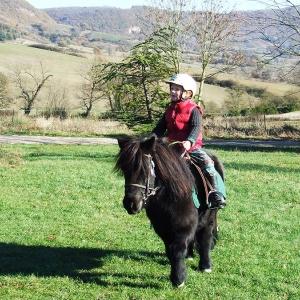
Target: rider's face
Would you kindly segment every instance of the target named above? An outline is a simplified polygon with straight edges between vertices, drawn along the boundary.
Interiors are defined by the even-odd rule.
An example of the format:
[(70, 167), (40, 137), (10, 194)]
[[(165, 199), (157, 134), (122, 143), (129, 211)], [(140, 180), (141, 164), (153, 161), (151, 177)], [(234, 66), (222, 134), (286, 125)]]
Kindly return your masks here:
[(176, 102), (181, 100), (182, 98), (183, 91), (183, 87), (179, 85), (175, 84), (171, 84), (170, 87), (170, 97), (172, 102)]

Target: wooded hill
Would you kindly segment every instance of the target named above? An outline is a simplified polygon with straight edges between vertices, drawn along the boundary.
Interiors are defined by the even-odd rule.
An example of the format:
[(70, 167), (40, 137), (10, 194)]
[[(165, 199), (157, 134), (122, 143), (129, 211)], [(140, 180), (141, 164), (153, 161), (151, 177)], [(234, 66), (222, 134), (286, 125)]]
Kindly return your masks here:
[[(111, 7), (77, 7), (53, 8), (45, 10), (51, 17), (59, 23), (72, 26), (77, 32), (84, 32), (85, 38), (90, 42), (104, 41), (111, 42), (116, 42), (122, 45), (126, 44), (124, 41), (130, 42), (138, 31), (148, 31), (143, 28), (138, 28), (141, 26), (138, 18), (143, 15), (144, 6), (134, 6), (129, 9), (123, 9)], [(233, 41), (234, 47), (247, 52), (249, 55), (263, 52), (268, 45), (260, 39), (257, 33), (253, 32), (254, 28), (250, 25), (252, 20), (265, 16), (271, 13), (271, 11), (251, 11), (249, 12), (239, 12), (240, 19), (243, 20), (241, 25), (240, 36)], [(98, 34), (99, 32), (106, 34), (102, 36)], [(187, 18), (189, 17), (187, 13)]]
[(43, 37), (43, 33), (46, 32), (49, 34), (56, 32), (58, 32), (65, 35), (68, 31), (68, 26), (63, 25), (58, 23), (51, 17), (45, 11), (37, 9), (30, 4), (26, 1), (22, 0), (0, 0), (0, 23), (3, 30), (0, 32), (8, 32), (10, 31), (16, 33), (16, 36), (30, 37), (31, 38), (40, 39)]
[(89, 30), (103, 32), (107, 33), (128, 34), (131, 27), (137, 26), (138, 23), (137, 16), (142, 13), (143, 7), (139, 6), (134, 6), (129, 9), (123, 9), (111, 7), (73, 7), (51, 8), (45, 10), (51, 17), (59, 23), (70, 25), (82, 30)]

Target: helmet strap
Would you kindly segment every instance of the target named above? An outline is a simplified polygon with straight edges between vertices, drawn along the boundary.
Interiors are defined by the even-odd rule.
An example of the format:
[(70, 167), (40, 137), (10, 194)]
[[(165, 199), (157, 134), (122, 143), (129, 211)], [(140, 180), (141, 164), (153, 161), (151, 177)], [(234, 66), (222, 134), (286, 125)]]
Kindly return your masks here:
[(191, 98), (193, 97), (189, 95), (188, 97), (188, 91), (185, 91), (185, 89), (182, 93), (181, 97), (184, 102), (186, 100)]

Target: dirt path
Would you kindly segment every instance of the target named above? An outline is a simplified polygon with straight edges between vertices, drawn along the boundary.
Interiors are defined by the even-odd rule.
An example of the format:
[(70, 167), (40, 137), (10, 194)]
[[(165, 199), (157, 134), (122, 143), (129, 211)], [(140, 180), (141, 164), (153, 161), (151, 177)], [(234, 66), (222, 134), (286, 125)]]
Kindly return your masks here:
[[(0, 135), (0, 143), (13, 144), (62, 144), (85, 145), (114, 144), (117, 144), (117, 140), (112, 138), (94, 138), (72, 137), (59, 137), (37, 136), (25, 136), (13, 135), (9, 136), (5, 135)], [(239, 149), (243, 148), (264, 149), (288, 149), (293, 150), (300, 151), (300, 141), (286, 140), (208, 140), (210, 141), (205, 141), (205, 145), (210, 146), (208, 145), (220, 147), (235, 148)]]
[(8, 136), (4, 135), (0, 135), (0, 143), (17, 144), (69, 144), (86, 145), (109, 144), (117, 144), (117, 140), (112, 138), (93, 138), (71, 137), (59, 137), (37, 136), (24, 136), (14, 135)]

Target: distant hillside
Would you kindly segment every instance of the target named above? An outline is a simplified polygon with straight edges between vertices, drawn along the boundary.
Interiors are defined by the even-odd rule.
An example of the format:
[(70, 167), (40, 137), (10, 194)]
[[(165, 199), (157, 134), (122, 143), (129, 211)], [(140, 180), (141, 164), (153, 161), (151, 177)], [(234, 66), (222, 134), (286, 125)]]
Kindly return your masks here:
[[(76, 7), (58, 8), (46, 9), (45, 11), (54, 19), (59, 23), (66, 24), (76, 28), (76, 31), (81, 32), (81, 37), (84, 36), (88, 42), (93, 43), (98, 41), (102, 41), (111, 42), (113, 43), (115, 39), (119, 44), (126, 45), (125, 41), (132, 39), (134, 35), (132, 35), (140, 30), (145, 31), (145, 28), (139, 28), (138, 16), (141, 15), (145, 7), (141, 6), (134, 6), (129, 9), (122, 9), (110, 7)], [(240, 12), (240, 16), (243, 21), (240, 35), (232, 42), (233, 48), (245, 51), (249, 55), (262, 52), (266, 47), (266, 43), (259, 39), (257, 34), (252, 33), (250, 39), (248, 35), (245, 39), (245, 35), (254, 29), (250, 24), (250, 21), (255, 19), (255, 17), (264, 15), (264, 11), (253, 11), (249, 12)], [(107, 34), (113, 35), (107, 38)], [(99, 35), (99, 32), (106, 35)]]
[(137, 17), (136, 17), (143, 8), (136, 6), (129, 9), (123, 9), (111, 7), (73, 7), (53, 8), (45, 10), (49, 15), (59, 23), (67, 24), (78, 28), (82, 30), (89, 30), (102, 32), (107, 33), (128, 34), (133, 27), (137, 25)]
[[(43, 10), (38, 10), (24, 0), (0, 0), (0, 40), (8, 40), (20, 37), (20, 33), (24, 33), (34, 40), (39, 40), (39, 42), (52, 43), (62, 46), (75, 45), (80, 45), (102, 49), (108, 52), (115, 50), (122, 52), (127, 52), (142, 37), (137, 34), (141, 31), (146, 31), (145, 28), (139, 28), (138, 16), (142, 15), (145, 7), (141, 6), (134, 6), (129, 9), (123, 9), (111, 7), (79, 7), (55, 8)], [(231, 41), (231, 51), (242, 50), (248, 59), (250, 64), (255, 60), (256, 56), (265, 52), (268, 46), (266, 42), (261, 39), (255, 29), (256, 20), (260, 17), (272, 14), (272, 11), (260, 11), (240, 12), (242, 23), (239, 34)], [(190, 49), (196, 49), (195, 45), (191, 43)], [(274, 31), (274, 35), (278, 34)]]
[(13, 27), (17, 27), (30, 26), (33, 24), (42, 24), (48, 28), (52, 28), (57, 26), (57, 24), (46, 12), (39, 10), (35, 8), (30, 4), (26, 1), (22, 0), (0, 0), (0, 22), (9, 25)]

